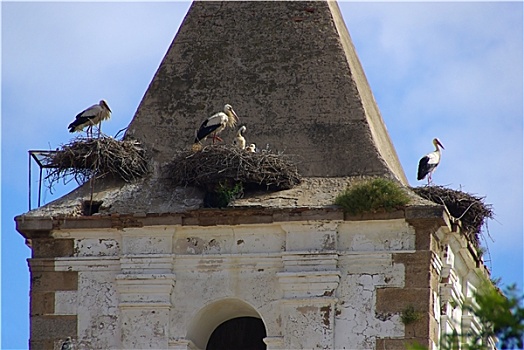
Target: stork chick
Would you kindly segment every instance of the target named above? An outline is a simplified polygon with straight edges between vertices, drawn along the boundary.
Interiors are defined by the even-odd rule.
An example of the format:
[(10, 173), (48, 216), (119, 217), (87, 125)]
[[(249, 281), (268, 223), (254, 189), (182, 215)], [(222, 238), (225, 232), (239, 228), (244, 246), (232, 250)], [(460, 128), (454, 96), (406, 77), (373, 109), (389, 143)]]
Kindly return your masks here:
[(246, 126), (242, 126), (238, 129), (237, 134), (233, 141), (233, 145), (240, 149), (245, 149), (246, 145), (246, 139), (243, 137), (242, 132), (243, 134), (246, 130)]
[(439, 146), (445, 149), (444, 147), (438, 139), (439, 138), (434, 138), (433, 143), (436, 149), (433, 152), (429, 153), (420, 159), (418, 167), (417, 180), (423, 180), (427, 175), (428, 181), (428, 186), (431, 182), (432, 178), (432, 174), (436, 168), (439, 164), (441, 159), (441, 152)]
[(246, 149), (246, 151), (248, 151), (250, 153), (255, 153), (256, 151), (256, 145), (253, 143), (249, 145)]
[(99, 103), (92, 106), (79, 113), (75, 118), (73, 122), (69, 124), (68, 128), (70, 133), (77, 132), (81, 132), (87, 125), (87, 136), (92, 136), (92, 127), (98, 124), (99, 136), (101, 131), (101, 123), (103, 120), (110, 119), (112, 111), (109, 107), (106, 101), (102, 99)]
[(199, 143), (204, 140), (210, 135), (212, 135), (213, 143), (218, 140), (219, 141), (224, 141), (217, 135), (222, 132), (226, 127), (233, 128), (239, 120), (238, 116), (233, 109), (231, 105), (225, 104), (223, 112), (219, 112), (211, 116), (204, 120), (199, 129), (197, 130), (194, 142), (195, 144)]

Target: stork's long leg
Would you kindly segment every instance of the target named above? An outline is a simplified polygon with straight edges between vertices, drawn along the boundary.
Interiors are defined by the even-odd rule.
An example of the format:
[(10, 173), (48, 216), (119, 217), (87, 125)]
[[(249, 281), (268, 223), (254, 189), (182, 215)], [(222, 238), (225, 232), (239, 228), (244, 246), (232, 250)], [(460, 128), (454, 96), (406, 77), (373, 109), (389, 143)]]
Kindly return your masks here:
[(222, 142), (223, 140), (217, 135), (215, 134), (217, 133), (213, 133), (213, 137), (212, 138), (213, 142), (211, 143), (215, 144), (215, 141), (219, 141)]

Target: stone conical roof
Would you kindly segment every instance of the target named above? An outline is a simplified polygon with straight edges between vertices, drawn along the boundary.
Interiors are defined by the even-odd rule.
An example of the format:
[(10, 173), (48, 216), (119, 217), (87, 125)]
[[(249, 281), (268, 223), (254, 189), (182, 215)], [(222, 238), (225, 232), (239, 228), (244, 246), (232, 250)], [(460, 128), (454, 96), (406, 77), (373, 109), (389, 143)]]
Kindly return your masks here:
[[(146, 93), (128, 130), (128, 135), (137, 139), (153, 152), (156, 162), (165, 162), (172, 158), (173, 150), (190, 148), (196, 130), (205, 118), (221, 110), (226, 103), (231, 104), (241, 119), (240, 123), (247, 126), (246, 139), (260, 147), (296, 156), (301, 174), (312, 177), (339, 177), (359, 175), (375, 175), (393, 177), (407, 185), (407, 181), (376, 104), (336, 2), (315, 1), (311, 2), (293, 1), (247, 2), (237, 1), (213, 2), (203, 1), (193, 3)], [(230, 143), (234, 134), (233, 129), (220, 134), (226, 143)]]

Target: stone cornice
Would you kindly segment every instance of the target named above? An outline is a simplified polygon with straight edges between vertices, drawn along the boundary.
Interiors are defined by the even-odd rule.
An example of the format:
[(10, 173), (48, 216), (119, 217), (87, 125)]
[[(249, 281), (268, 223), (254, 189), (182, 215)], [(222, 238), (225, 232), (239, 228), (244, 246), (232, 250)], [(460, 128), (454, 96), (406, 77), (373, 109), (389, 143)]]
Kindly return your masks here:
[(356, 215), (346, 215), (339, 207), (330, 207), (318, 208), (302, 207), (290, 209), (264, 208), (237, 208), (215, 209), (201, 209), (180, 213), (144, 213), (103, 215), (68, 217), (55, 217), (20, 215), (15, 218), (17, 230), (27, 239), (47, 238), (51, 236), (51, 232), (59, 230), (82, 230), (121, 229), (133, 227), (160, 226), (169, 226), (173, 225), (188, 226), (244, 225), (300, 221), (325, 220), (365, 221), (378, 220), (388, 220), (404, 218), (411, 224), (415, 225), (430, 222), (436, 225), (447, 225), (449, 221), (442, 207), (428, 206), (411, 206), (401, 210), (390, 212), (368, 213)]

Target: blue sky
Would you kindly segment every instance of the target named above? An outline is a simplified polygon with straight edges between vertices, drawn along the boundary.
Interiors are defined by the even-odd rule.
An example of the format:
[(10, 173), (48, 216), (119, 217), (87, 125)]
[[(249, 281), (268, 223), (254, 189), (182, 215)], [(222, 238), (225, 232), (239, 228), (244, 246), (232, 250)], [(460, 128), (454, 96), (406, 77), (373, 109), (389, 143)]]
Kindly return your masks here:
[[(411, 186), (422, 185), (415, 178), (419, 157), (432, 150), (431, 138), (438, 136), (446, 148), (441, 165), (434, 175), (435, 183), (482, 196), (493, 206), (496, 216), (489, 224), (488, 265), (504, 284), (518, 283), (522, 290), (523, 279), (523, 2), (436, 2), (372, 3), (340, 2), (340, 6), (368, 80)], [(22, 237), (16, 232), (13, 217), (28, 211), (28, 149), (54, 149), (72, 139), (66, 127), (81, 110), (105, 97), (113, 111), (112, 120), (104, 124), (104, 132), (111, 135), (128, 125), (160, 62), (174, 37), (189, 6), (187, 2), (115, 2), (111, 3), (93, 2), (2, 2), (1, 164), (2, 233), (2, 349), (27, 349), (29, 322), (29, 275), (26, 259), (31, 255)], [(74, 183), (56, 187), (53, 194), (44, 189), (42, 201), (47, 202), (73, 189)], [(36, 194), (33, 190), (33, 208), (36, 204)], [(32, 184), (35, 190), (37, 177), (33, 177)]]

